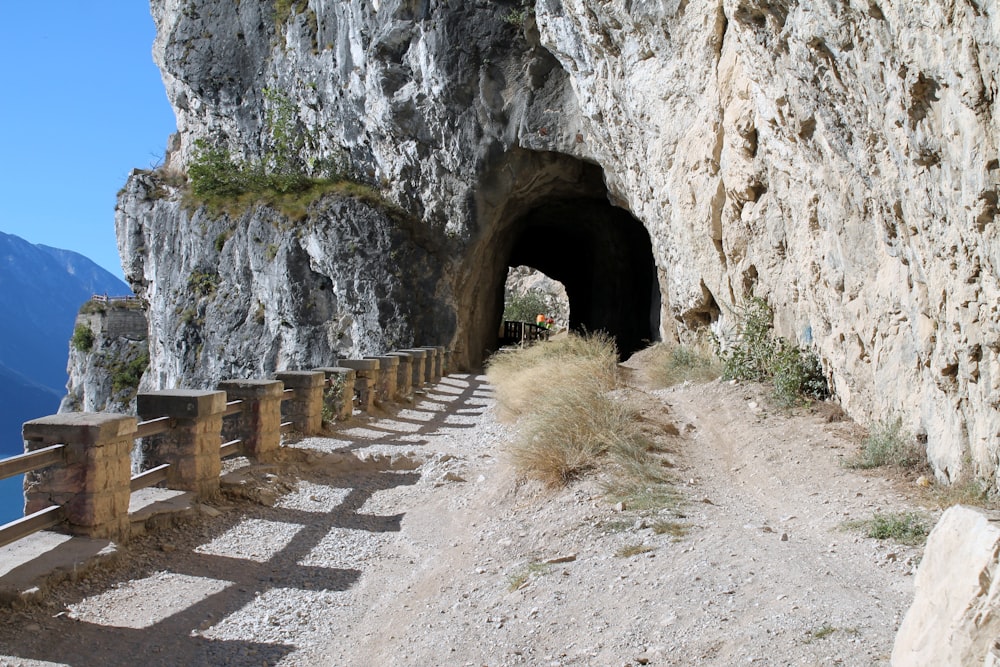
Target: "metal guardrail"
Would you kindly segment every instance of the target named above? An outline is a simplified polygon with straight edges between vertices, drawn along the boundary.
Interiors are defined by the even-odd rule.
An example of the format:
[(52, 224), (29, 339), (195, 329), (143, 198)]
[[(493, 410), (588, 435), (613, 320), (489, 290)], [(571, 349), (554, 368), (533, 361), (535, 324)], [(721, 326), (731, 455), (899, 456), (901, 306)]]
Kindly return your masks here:
[(171, 419), (168, 417), (162, 417), (140, 422), (137, 425), (136, 438), (143, 438), (148, 437), (166, 432), (171, 428)]
[(242, 400), (237, 400), (233, 401), (227, 402), (225, 411), (223, 413), (223, 417), (234, 415), (240, 413), (242, 409), (244, 401)]
[(130, 483), (130, 491), (134, 492), (160, 483), (167, 480), (167, 472), (171, 464), (163, 464), (142, 472), (132, 477)]
[(220, 445), (220, 457), (222, 460), (231, 456), (238, 455), (242, 453), (243, 440), (237, 439), (223, 443)]
[(52, 506), (4, 525), (0, 527), (0, 547), (4, 546), (40, 531), (57, 525), (63, 521), (65, 517), (64, 507), (59, 506)]
[(65, 445), (57, 444), (51, 446), (0, 460), (0, 479), (4, 479), (43, 468), (52, 465), (63, 463)]

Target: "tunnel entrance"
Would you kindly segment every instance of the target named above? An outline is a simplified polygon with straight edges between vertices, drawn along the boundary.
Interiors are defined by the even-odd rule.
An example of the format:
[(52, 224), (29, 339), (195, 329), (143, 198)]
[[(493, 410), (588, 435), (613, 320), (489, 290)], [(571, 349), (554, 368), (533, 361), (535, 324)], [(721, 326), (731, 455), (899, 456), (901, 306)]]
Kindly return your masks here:
[(467, 247), (461, 271), (455, 283), (459, 318), (454, 347), (456, 362), (470, 368), (478, 368), (498, 346), (504, 300), (504, 286), (509, 268), (523, 265), (536, 269), (564, 286), (569, 300), (569, 329), (578, 332), (606, 332), (614, 338), (623, 359), (661, 336), (661, 292), (650, 239), (644, 225), (627, 211), (611, 202), (601, 166), (561, 153), (533, 151), (515, 148), (497, 157), (491, 169), (484, 172), (474, 198), (474, 224), (479, 228)]
[(529, 265), (565, 285), (570, 307), (569, 329), (580, 333), (603, 331), (614, 337), (623, 359), (657, 338), (650, 314), (660, 312), (650, 240), (643, 226), (625, 210), (612, 206), (606, 198), (578, 197), (543, 204), (533, 209), (515, 222), (512, 228), (513, 242), (508, 262), (512, 265)]

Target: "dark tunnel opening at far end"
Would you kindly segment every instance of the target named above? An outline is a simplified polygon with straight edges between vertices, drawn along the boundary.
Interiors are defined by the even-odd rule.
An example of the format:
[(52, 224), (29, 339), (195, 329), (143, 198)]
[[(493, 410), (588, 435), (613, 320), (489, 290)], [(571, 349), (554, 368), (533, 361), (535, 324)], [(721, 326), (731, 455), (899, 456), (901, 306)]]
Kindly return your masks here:
[(512, 229), (513, 243), (508, 264), (530, 266), (561, 282), (565, 287), (570, 305), (570, 329), (579, 333), (605, 331), (615, 339), (620, 357), (624, 359), (658, 338), (660, 302), (650, 239), (643, 225), (628, 212), (609, 203), (602, 191), (600, 197), (572, 197), (540, 204), (516, 221)]

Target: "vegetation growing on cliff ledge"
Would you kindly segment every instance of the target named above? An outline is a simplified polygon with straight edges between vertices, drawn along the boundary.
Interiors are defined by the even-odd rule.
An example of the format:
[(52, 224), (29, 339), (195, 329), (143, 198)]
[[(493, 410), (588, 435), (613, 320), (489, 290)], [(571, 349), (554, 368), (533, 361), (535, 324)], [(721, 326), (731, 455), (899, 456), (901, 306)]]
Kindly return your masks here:
[(71, 340), (71, 344), (74, 349), (80, 352), (89, 352), (93, 347), (95, 340), (94, 334), (90, 327), (82, 323), (76, 325)]
[(379, 207), (398, 213), (375, 189), (363, 183), (350, 162), (346, 153), (324, 158), (311, 157), (316, 151), (317, 137), (302, 124), (292, 101), (283, 93), (267, 88), (263, 92), (266, 101), (265, 128), (269, 140), (261, 159), (241, 159), (236, 157), (219, 141), (196, 140), (192, 162), (188, 165), (188, 185), (185, 195), (185, 203), (190, 207), (206, 206), (213, 215), (228, 214), (235, 217), (258, 205), (268, 205), (294, 221), (304, 219), (311, 204), (327, 194), (339, 194), (357, 198)]

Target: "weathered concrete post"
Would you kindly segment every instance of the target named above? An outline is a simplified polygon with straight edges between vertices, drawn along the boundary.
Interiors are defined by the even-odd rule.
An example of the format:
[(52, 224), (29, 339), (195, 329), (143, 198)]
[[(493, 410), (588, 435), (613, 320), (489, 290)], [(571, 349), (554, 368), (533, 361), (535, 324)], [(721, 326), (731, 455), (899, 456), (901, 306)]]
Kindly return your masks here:
[(130, 453), (135, 439), (136, 419), (130, 416), (100, 413), (65, 413), (30, 421), (24, 424), (22, 430), (26, 451), (33, 451), (56, 444), (65, 444), (65, 464), (27, 473), (25, 477), (26, 514), (34, 513), (54, 504), (64, 506), (69, 533), (123, 541), (128, 538), (130, 524), (128, 516), (131, 472)]
[(359, 400), (358, 406), (360, 410), (367, 412), (371, 410), (375, 403), (380, 364), (377, 359), (343, 359), (338, 361), (339, 365), (356, 371), (355, 387)]
[(353, 411), (353, 402), (356, 379), (356, 371), (345, 367), (334, 366), (315, 369), (319, 372), (323, 372), (330, 385), (324, 389), (324, 412), (328, 412), (333, 420), (344, 421), (351, 418)]
[(425, 362), (429, 352), (424, 349), (413, 348), (401, 350), (412, 355), (412, 387), (414, 391), (422, 388), (425, 382)]
[(433, 357), (434, 361), (432, 370), (430, 375), (434, 383), (440, 382), (440, 381), (444, 374), (444, 359), (446, 348), (442, 346), (423, 346), (423, 348), (433, 352)]
[(143, 447), (144, 459), (149, 467), (170, 463), (167, 473), (167, 487), (174, 489), (192, 491), (202, 498), (210, 498), (218, 495), (221, 466), (220, 451), (223, 415), (226, 405), (226, 393), (222, 391), (209, 391), (177, 389), (138, 394), (136, 398), (137, 412), (142, 421), (169, 416), (173, 426), (164, 433), (144, 439)]
[(399, 361), (397, 357), (389, 355), (384, 356), (378, 356), (368, 357), (379, 361), (378, 398), (382, 401), (392, 401), (396, 400), (397, 394), (397, 380)]
[(404, 400), (408, 400), (412, 392), (412, 369), (413, 355), (405, 352), (391, 352), (387, 355), (399, 358), (399, 363), (397, 371), (397, 395)]
[(421, 349), (427, 350), (427, 356), (425, 360), (425, 381), (430, 384), (435, 384), (440, 380), (439, 369), (439, 352), (436, 347), (424, 346)]
[(276, 380), (250, 379), (246, 380), (228, 380), (220, 383), (218, 389), (226, 392), (227, 401), (242, 400), (241, 412), (223, 421), (222, 437), (224, 441), (239, 439), (243, 441), (242, 450), (243, 455), (259, 461), (271, 461), (277, 456), (280, 446), (281, 401), (284, 387), (283, 382)]
[(295, 392), (294, 397), (284, 402), (283, 413), (286, 418), (294, 423), (294, 428), (304, 435), (314, 435), (321, 432), (322, 424), (323, 393), (325, 381), (325, 374), (320, 371), (284, 371), (276, 374), (276, 379), (282, 381), (286, 390), (292, 388)]
[(451, 372), (451, 352), (446, 346), (439, 346), (438, 348), (441, 354), (441, 373), (442, 377), (448, 376)]

